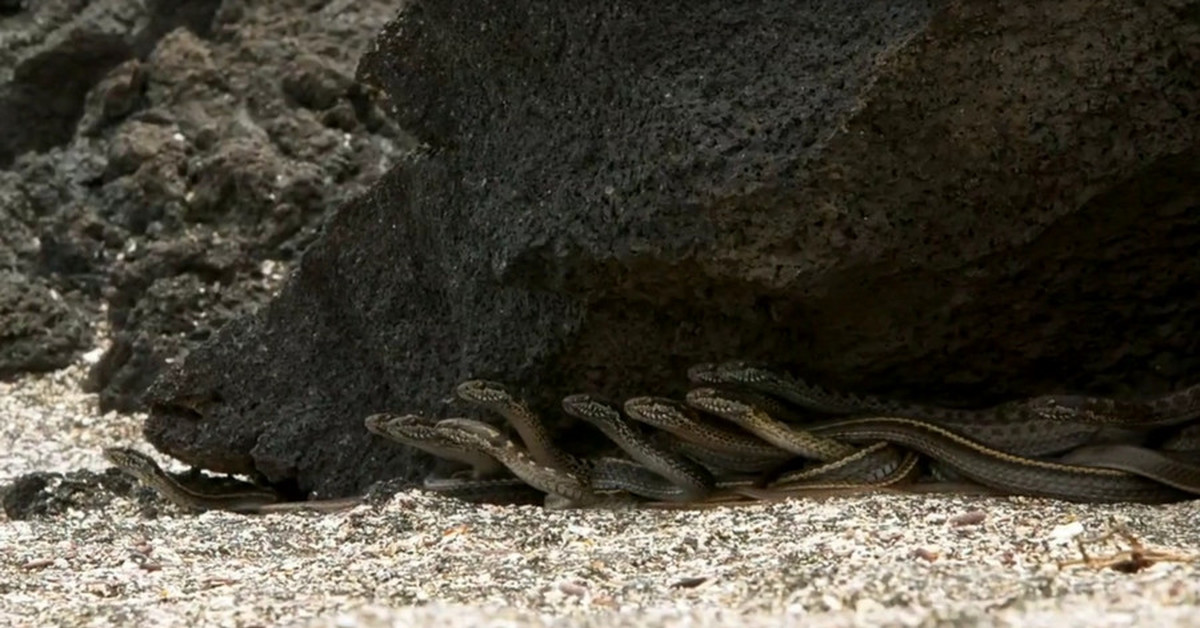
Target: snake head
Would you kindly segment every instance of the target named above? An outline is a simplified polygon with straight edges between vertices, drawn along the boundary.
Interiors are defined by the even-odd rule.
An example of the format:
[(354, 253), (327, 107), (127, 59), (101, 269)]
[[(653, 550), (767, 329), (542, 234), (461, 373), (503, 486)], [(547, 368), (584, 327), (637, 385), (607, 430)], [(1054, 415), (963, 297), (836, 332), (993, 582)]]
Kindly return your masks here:
[(364, 425), (368, 431), (386, 437), (397, 437), (420, 438), (422, 434), (430, 432), (434, 426), (430, 420), (415, 414), (399, 415), (388, 413), (379, 413), (370, 415), (364, 419)]
[(694, 411), (681, 402), (674, 399), (663, 397), (644, 396), (627, 399), (623, 405), (626, 414), (635, 419), (651, 425), (658, 426), (663, 424), (676, 422), (679, 415), (683, 415), (688, 418), (694, 418)]
[(493, 426), (478, 420), (456, 417), (441, 420), (434, 425), (438, 431), (456, 431), (480, 438), (494, 446), (504, 446), (510, 441), (500, 430)]
[(687, 404), (694, 408), (724, 417), (742, 415), (757, 410), (753, 405), (740, 399), (731, 391), (721, 390), (713, 388), (697, 388), (688, 392), (685, 398)]
[(504, 384), (487, 380), (478, 379), (461, 382), (454, 391), (458, 397), (466, 402), (488, 405), (511, 403), (515, 400)]
[(620, 419), (620, 411), (611, 403), (597, 396), (588, 394), (574, 394), (564, 398), (561, 405), (567, 413), (589, 422), (594, 419), (599, 420), (610, 420), (614, 418)]
[(108, 447), (103, 450), (103, 454), (106, 459), (120, 470), (136, 477), (141, 478), (153, 474), (158, 467), (157, 463), (147, 455), (134, 449), (125, 447)]
[(383, 428), (394, 415), (386, 413), (379, 413), (367, 416), (364, 420), (364, 425), (367, 430), (376, 434), (383, 434)]
[(746, 360), (733, 360), (720, 363), (699, 363), (688, 369), (688, 378), (692, 383), (707, 385), (738, 384), (753, 384), (776, 381), (779, 377), (772, 371), (766, 363), (755, 362)]
[(718, 363), (706, 362), (696, 364), (688, 368), (687, 373), (687, 377), (692, 383), (710, 385), (722, 383), (722, 381), (717, 375)]
[(1148, 424), (1152, 424), (1152, 411), (1146, 404), (1119, 400), (1075, 395), (1045, 395), (1017, 403), (1021, 409), (1037, 417), (1053, 421), (1097, 422), (1101, 423), (1113, 420), (1117, 417), (1128, 418), (1139, 417)]

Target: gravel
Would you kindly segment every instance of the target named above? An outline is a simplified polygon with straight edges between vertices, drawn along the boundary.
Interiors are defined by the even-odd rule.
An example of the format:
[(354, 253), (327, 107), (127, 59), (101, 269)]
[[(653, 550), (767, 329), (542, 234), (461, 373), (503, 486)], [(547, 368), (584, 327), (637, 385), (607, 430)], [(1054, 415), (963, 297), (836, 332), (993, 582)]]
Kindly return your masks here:
[[(414, 491), (400, 492), (389, 501), (332, 514), (292, 513), (256, 517), (217, 512), (187, 514), (143, 491), (113, 498), (102, 508), (76, 508), (58, 517), (0, 522), (0, 626), (210, 625), (387, 626), (704, 626), (999, 625), (1054, 626), (1195, 625), (1200, 601), (1200, 501), (1163, 506), (1073, 504), (1042, 499), (915, 495), (879, 495), (803, 500), (696, 510), (608, 510), (546, 511), (539, 508), (471, 505)], [(105, 470), (100, 445), (139, 443), (141, 416), (96, 414), (96, 398), (79, 391), (86, 361), (61, 371), (0, 384), (0, 485), (30, 471)], [(1080, 558), (1078, 541), (1125, 528), (1143, 545), (1151, 564), (1130, 574), (1097, 563), (1061, 565)], [(1128, 538), (1086, 545), (1088, 553), (1100, 559), (1130, 549)]]

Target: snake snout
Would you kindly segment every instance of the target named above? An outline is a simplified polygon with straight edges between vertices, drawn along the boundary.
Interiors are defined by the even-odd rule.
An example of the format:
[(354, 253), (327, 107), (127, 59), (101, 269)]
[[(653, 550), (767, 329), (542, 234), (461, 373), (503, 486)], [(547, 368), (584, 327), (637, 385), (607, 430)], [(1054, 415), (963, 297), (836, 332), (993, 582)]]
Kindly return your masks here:
[(687, 376), (689, 380), (694, 383), (708, 384), (717, 383), (720, 381), (716, 378), (718, 363), (706, 362), (708, 363), (699, 363), (692, 366), (687, 370)]
[(394, 416), (384, 413), (368, 415), (364, 420), (364, 426), (369, 431), (376, 434), (381, 434), (383, 426), (389, 417)]
[(392, 431), (407, 426), (419, 425), (427, 422), (423, 418), (416, 414), (400, 415), (388, 413), (378, 413), (369, 416), (364, 419), (364, 426), (370, 431), (377, 434), (384, 435), (390, 430)]
[(124, 448), (114, 447), (110, 447), (103, 450), (103, 456), (111, 463), (118, 466), (123, 466), (131, 460), (130, 456), (127, 455)]
[(493, 426), (476, 420), (456, 417), (441, 420), (436, 423), (435, 427), (440, 430), (455, 430), (481, 438), (494, 445), (502, 445), (507, 439), (502, 432)]
[(563, 409), (568, 412), (586, 420), (594, 418), (604, 419), (620, 413), (613, 405), (604, 400), (589, 394), (576, 394), (565, 397), (562, 402)]
[(624, 404), (625, 412), (631, 416), (660, 420), (665, 419), (677, 413), (686, 413), (688, 409), (681, 403), (673, 399), (658, 397), (637, 397), (627, 400)]
[(697, 388), (688, 392), (685, 397), (687, 404), (695, 408), (724, 416), (730, 413), (740, 414), (753, 409), (750, 405), (731, 398), (725, 392), (712, 388)]
[(715, 378), (723, 383), (734, 382), (745, 385), (754, 385), (766, 383), (776, 379), (775, 375), (764, 367), (765, 365), (743, 360), (720, 363), (715, 369)]
[(506, 388), (500, 383), (487, 380), (469, 380), (459, 384), (455, 389), (455, 394), (462, 400), (475, 403), (492, 404), (511, 401), (512, 397)]

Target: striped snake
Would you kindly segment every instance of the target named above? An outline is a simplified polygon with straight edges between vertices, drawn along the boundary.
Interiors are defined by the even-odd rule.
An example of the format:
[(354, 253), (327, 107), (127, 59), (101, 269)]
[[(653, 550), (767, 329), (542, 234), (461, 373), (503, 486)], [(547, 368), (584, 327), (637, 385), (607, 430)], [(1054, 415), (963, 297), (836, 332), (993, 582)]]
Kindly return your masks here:
[[(1165, 502), (1200, 496), (1200, 429), (1192, 422), (1200, 416), (1200, 385), (1147, 401), (1125, 401), (1075, 395), (1049, 395), (978, 410), (949, 409), (834, 392), (744, 361), (696, 365), (687, 373), (696, 387), (681, 401), (658, 397), (635, 397), (618, 406), (591, 395), (571, 395), (563, 400), (562, 411), (597, 428), (623, 455), (582, 459), (557, 446), (540, 416), (501, 384), (484, 380), (465, 381), (455, 389), (460, 400), (498, 414), (517, 432), (514, 439), (490, 423), (461, 417), (436, 421), (415, 415), (375, 414), (364, 419), (365, 428), (376, 435), (465, 465), (467, 469), (450, 477), (425, 479), (426, 490), (474, 501), (527, 502), (542, 494), (547, 507), (698, 505), (780, 498), (795, 495), (914, 487), (920, 459), (989, 491), (1093, 502)], [(210, 494), (186, 488), (143, 453), (113, 447), (104, 453), (112, 463), (182, 507), (252, 513), (342, 509), (359, 502), (355, 499), (287, 503), (271, 491), (252, 489)], [(1152, 430), (1174, 429), (1156, 449), (1138, 442)]]

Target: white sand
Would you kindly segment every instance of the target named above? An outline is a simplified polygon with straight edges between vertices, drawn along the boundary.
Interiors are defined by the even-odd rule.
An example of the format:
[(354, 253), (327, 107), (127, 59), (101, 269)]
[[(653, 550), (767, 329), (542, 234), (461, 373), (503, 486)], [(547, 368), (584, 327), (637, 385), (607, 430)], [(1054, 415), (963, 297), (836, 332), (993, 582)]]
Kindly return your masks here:
[[(994, 624), (1036, 626), (1199, 625), (1200, 561), (1161, 561), (1133, 575), (1090, 566), (1058, 568), (1057, 562), (1079, 558), (1074, 540), (1125, 525), (1150, 549), (1187, 557), (1200, 556), (1200, 501), (1166, 506), (1092, 506), (1033, 499), (877, 495), (691, 511), (545, 511), (537, 508), (473, 506), (411, 490), (386, 503), (328, 515), (290, 514), (251, 517), (222, 513), (190, 515), (164, 505), (160, 518), (146, 519), (134, 502), (121, 498), (104, 510), (72, 511), (62, 518), (0, 522), (0, 626), (210, 625), (403, 626), (724, 626), (961, 625)], [(107, 443), (139, 443), (140, 417), (95, 415), (95, 399), (77, 390), (85, 368), (77, 367), (0, 386), (0, 485), (25, 472), (106, 468), (97, 448)], [(1111, 544), (1091, 547), (1095, 554), (1109, 554), (1122, 548)]]

